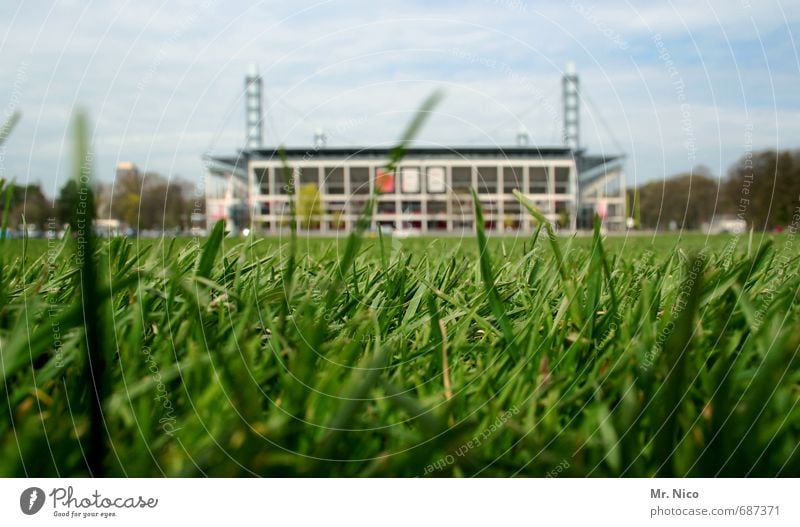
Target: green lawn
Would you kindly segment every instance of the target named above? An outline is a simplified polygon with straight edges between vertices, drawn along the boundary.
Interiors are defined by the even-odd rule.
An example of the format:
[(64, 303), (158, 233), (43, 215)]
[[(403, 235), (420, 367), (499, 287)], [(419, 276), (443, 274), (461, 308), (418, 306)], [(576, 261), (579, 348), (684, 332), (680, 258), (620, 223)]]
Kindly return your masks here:
[[(669, 256), (675, 247), (688, 251), (697, 251), (705, 247), (711, 250), (724, 250), (729, 243), (735, 243), (738, 250), (745, 251), (750, 243), (754, 250), (768, 242), (780, 247), (793, 237), (789, 234), (774, 234), (754, 233), (752, 242), (748, 234), (738, 235), (709, 235), (694, 233), (653, 235), (639, 232), (628, 235), (613, 233), (604, 237), (604, 245), (609, 253), (617, 253), (634, 258), (649, 250), (659, 255)], [(476, 251), (477, 243), (474, 235), (468, 233), (463, 236), (424, 236), (395, 239), (385, 235), (383, 242), (386, 250), (403, 248), (417, 256), (421, 254), (438, 255), (442, 253), (457, 252), (467, 255)], [(19, 257), (24, 254), (27, 262), (32, 262), (49, 251), (52, 255), (60, 246), (61, 240), (32, 239), (24, 241), (17, 239), (6, 241), (7, 246), (3, 250), (8, 258)], [(297, 249), (300, 254), (323, 254), (328, 248), (336, 246), (341, 251), (348, 240), (346, 234), (322, 236), (318, 235), (305, 235), (299, 232)], [(524, 250), (524, 244), (532, 235), (489, 235), (490, 248), (519, 256)], [(163, 251), (173, 242), (179, 247), (203, 242), (202, 238), (183, 237), (159, 239), (133, 237), (128, 240), (134, 247), (141, 248), (155, 246), (158, 251)], [(263, 255), (273, 252), (278, 252), (289, 243), (289, 233), (282, 235), (263, 236), (253, 250), (254, 254)], [(592, 237), (584, 234), (573, 237), (564, 235), (559, 238), (565, 247), (570, 245), (576, 248), (590, 249)], [(379, 242), (375, 233), (364, 237), (363, 244), (366, 257), (378, 257), (377, 247)], [(243, 243), (243, 237), (230, 237), (224, 241), (224, 250), (234, 250)], [(63, 254), (70, 255), (73, 247), (67, 247)]]
[[(345, 238), (251, 238), (99, 241), (96, 273), (79, 264), (72, 241), (2, 241), (0, 344), (6, 404), (0, 422), (0, 476), (81, 476), (89, 472), (82, 452), (101, 443), (101, 458), (92, 465), (99, 474), (137, 476), (337, 475), (342, 476), (509, 476), (796, 475), (800, 473), (800, 373), (798, 369), (798, 242), (790, 235), (703, 236), (561, 237), (552, 244), (543, 231), (540, 236), (491, 237), (483, 251), (477, 237), (453, 238), (364, 239), (350, 245)], [(103, 362), (99, 416), (93, 409), (86, 335), (98, 330), (91, 354)], [(97, 287), (90, 299), (81, 292), (81, 278)]]

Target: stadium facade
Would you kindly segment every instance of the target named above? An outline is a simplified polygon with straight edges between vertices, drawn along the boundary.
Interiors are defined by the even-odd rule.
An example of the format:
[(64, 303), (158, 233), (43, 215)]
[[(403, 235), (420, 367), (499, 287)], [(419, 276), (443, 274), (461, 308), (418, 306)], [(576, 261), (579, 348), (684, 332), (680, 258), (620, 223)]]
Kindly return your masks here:
[(482, 205), (486, 230), (494, 232), (527, 232), (536, 227), (512, 193), (515, 188), (530, 198), (554, 226), (569, 231), (590, 227), (594, 214), (599, 214), (608, 230), (623, 230), (626, 222), (624, 157), (588, 155), (578, 144), (577, 76), (569, 71), (564, 77), (565, 146), (530, 147), (524, 139), (510, 147), (410, 147), (399, 165), (390, 174), (385, 167), (391, 150), (390, 146), (368, 147), (327, 147), (322, 136), (316, 137), (313, 148), (286, 148), (283, 152), (291, 170), (287, 174), (279, 150), (261, 147), (261, 79), (252, 69), (246, 79), (247, 129), (247, 148), (230, 157), (206, 156), (206, 214), (209, 225), (223, 218), (234, 232), (246, 228), (267, 233), (277, 233), (289, 227), (289, 198), (295, 194), (297, 228), (323, 233), (346, 232), (353, 228), (372, 194), (378, 195), (370, 228), (421, 233), (455, 233), (474, 230), (475, 220), (470, 189), (475, 189)]

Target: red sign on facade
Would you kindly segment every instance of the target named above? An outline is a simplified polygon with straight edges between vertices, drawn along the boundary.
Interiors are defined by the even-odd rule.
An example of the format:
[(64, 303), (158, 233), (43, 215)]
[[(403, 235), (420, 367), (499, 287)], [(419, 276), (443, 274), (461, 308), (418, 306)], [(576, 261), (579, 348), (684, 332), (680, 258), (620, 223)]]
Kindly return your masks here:
[(376, 170), (376, 180), (375, 180), (377, 191), (380, 193), (394, 193), (394, 174), (380, 169)]

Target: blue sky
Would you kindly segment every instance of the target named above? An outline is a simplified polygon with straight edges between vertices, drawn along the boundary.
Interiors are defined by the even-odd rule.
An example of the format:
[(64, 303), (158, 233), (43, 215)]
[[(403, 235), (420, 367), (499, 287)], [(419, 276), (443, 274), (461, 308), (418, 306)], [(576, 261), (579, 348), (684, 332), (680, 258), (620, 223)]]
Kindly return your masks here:
[(199, 182), (203, 152), (232, 153), (244, 143), (243, 76), (250, 62), (258, 64), (264, 78), (266, 144), (307, 145), (318, 127), (325, 128), (331, 145), (382, 145), (397, 138), (413, 110), (433, 89), (442, 88), (447, 96), (418, 139), (421, 145), (510, 145), (522, 126), (539, 145), (559, 144), (561, 124), (560, 78), (566, 61), (575, 61), (582, 82), (582, 144), (594, 153), (626, 153), (629, 184), (662, 178), (702, 164), (721, 175), (750, 148), (800, 148), (800, 62), (797, 49), (800, 25), (800, 3), (787, 1), (717, 0), (618, 2), (505, 0), (414, 2), (324, 1), (320, 2), (160, 1), (95, 2), (3, 0), (0, 9), (0, 120), (17, 108), (24, 117), (2, 151), (0, 173), (21, 182), (41, 182), (51, 196), (69, 175), (69, 123), (74, 107), (85, 108), (94, 126), (95, 177), (110, 183), (117, 160), (132, 160), (143, 169)]

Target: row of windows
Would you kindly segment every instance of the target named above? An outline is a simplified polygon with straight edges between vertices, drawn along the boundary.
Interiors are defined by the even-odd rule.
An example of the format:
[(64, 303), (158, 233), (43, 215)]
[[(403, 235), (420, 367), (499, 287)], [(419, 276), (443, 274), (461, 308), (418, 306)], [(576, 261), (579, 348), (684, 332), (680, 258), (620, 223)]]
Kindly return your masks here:
[[(449, 181), (445, 167), (403, 167), (396, 173), (389, 173), (376, 169), (373, 181), (370, 181), (370, 167), (350, 167), (349, 194), (371, 194), (373, 184), (383, 194), (415, 194), (424, 193), (435, 194), (451, 192), (458, 193), (468, 193), (473, 184), (473, 167), (465, 166), (453, 167)], [(259, 168), (254, 170), (256, 182), (262, 194), (288, 194), (288, 184), (320, 186), (320, 176), (326, 194), (345, 194), (347, 189), (344, 167), (326, 167), (321, 170), (316, 167), (301, 167), (295, 169), (296, 179), (281, 169)], [(524, 189), (523, 167), (503, 167), (501, 171), (496, 167), (476, 167), (476, 187), (479, 194), (511, 193), (515, 189)], [(548, 193), (549, 184), (548, 170), (545, 166), (530, 167), (526, 193)], [(562, 194), (570, 192), (570, 167), (554, 167), (552, 192)]]
[[(470, 219), (457, 219), (450, 222), (453, 227), (448, 227), (448, 221), (442, 220), (380, 220), (375, 222), (370, 230), (376, 231), (378, 224), (385, 233), (395, 229), (413, 230), (420, 231), (424, 225), (428, 232), (440, 232), (469, 231), (474, 228), (474, 221)], [(328, 231), (346, 231), (349, 227), (346, 219), (342, 217), (322, 222), (317, 220), (304, 225), (302, 221), (298, 221), (298, 228), (303, 231), (318, 231), (324, 229)], [(513, 232), (527, 227), (525, 219), (507, 217), (502, 220), (484, 220), (484, 230), (493, 231), (501, 230), (505, 232)], [(289, 223), (287, 218), (275, 221), (267, 221), (258, 223), (257, 228), (264, 231), (288, 229)]]
[[(452, 215), (471, 216), (475, 213), (472, 204), (451, 204), (448, 212), (447, 202), (441, 201), (433, 201), (425, 203), (411, 200), (404, 200), (398, 203), (391, 201), (377, 203), (375, 214), (422, 214), (423, 210), (430, 215)], [(366, 201), (362, 200), (344, 201), (340, 200), (324, 200), (316, 210), (315, 215), (328, 214), (361, 214), (366, 206)], [(291, 212), (287, 202), (277, 202), (262, 202), (257, 205), (256, 212), (262, 215), (286, 215)], [(567, 209), (568, 203), (561, 200), (552, 201), (542, 200), (535, 202), (536, 206), (545, 213), (552, 212), (559, 213)], [(502, 205), (503, 214), (527, 214), (516, 200), (503, 200)], [(500, 213), (500, 202), (481, 200), (481, 204), (484, 214), (488, 215)]]

